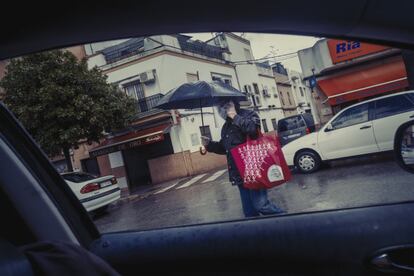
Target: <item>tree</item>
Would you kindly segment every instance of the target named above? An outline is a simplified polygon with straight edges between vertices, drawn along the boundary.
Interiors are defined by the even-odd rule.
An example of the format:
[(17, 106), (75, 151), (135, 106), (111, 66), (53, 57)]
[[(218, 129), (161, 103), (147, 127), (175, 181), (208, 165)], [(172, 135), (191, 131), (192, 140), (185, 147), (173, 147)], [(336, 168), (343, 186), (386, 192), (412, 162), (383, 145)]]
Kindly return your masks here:
[(107, 83), (106, 78), (97, 68), (88, 71), (86, 60), (78, 61), (72, 53), (66, 51), (55, 50), (46, 52), (38, 53), (12, 60), (8, 66), (6, 76), (0, 81), (0, 85), (4, 88), (6, 95), (4, 101), (7, 106), (17, 117), (49, 156), (55, 156), (64, 153), (69, 172), (73, 170), (69, 152), (70, 148), (77, 147), (80, 141), (97, 142), (104, 136), (104, 132), (108, 132), (124, 127), (135, 112), (135, 101), (129, 98), (115, 86)]

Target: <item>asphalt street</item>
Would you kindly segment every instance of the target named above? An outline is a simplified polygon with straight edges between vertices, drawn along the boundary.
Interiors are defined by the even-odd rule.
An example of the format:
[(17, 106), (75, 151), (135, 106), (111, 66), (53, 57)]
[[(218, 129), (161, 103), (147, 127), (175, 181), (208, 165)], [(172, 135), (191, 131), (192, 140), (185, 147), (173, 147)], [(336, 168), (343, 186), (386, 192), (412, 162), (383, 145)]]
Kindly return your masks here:
[[(300, 213), (324, 210), (355, 207), (414, 200), (414, 175), (403, 170), (388, 156), (375, 156), (334, 162), (329, 166), (313, 174), (307, 175), (294, 173), (290, 182), (269, 190), (269, 198), (279, 206), (289, 213)], [(140, 230), (231, 220), (243, 219), (243, 216), (238, 189), (230, 184), (226, 170), (217, 171), (155, 186), (143, 197), (138, 197), (122, 204), (113, 205), (107, 212), (93, 219), (101, 232), (108, 232), (130, 230)]]

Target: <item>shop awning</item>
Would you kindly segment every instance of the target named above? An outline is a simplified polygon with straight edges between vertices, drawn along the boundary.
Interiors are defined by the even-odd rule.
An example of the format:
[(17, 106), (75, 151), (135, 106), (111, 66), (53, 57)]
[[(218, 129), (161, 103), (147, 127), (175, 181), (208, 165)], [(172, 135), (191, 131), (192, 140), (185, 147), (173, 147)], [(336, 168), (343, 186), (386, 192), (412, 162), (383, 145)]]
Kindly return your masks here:
[(320, 88), (328, 98), (328, 102), (332, 105), (337, 105), (346, 102), (358, 99), (361, 99), (379, 94), (395, 91), (402, 90), (408, 86), (407, 74), (404, 63), (401, 57), (397, 57), (388, 60), (383, 63), (373, 67), (361, 69), (355, 69), (354, 71), (326, 79), (318, 80), (318, 84)]
[(89, 151), (90, 157), (95, 157), (101, 155), (107, 154), (113, 152), (122, 150), (154, 143), (164, 140), (164, 133), (168, 132), (172, 124), (161, 124), (163, 125), (156, 126), (149, 128), (141, 130), (136, 131), (132, 131), (126, 134), (106, 139), (97, 147)]

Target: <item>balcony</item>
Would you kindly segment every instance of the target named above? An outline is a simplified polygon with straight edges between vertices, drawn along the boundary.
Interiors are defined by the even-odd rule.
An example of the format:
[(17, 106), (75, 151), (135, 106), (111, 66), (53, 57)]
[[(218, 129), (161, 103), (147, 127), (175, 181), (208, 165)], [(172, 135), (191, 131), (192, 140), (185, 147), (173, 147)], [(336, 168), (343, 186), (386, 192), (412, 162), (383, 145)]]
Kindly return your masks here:
[(163, 95), (160, 93), (141, 99), (137, 100), (136, 106), (137, 108), (137, 113), (135, 117), (136, 119), (159, 113), (164, 112), (164, 110), (156, 108), (155, 107)]

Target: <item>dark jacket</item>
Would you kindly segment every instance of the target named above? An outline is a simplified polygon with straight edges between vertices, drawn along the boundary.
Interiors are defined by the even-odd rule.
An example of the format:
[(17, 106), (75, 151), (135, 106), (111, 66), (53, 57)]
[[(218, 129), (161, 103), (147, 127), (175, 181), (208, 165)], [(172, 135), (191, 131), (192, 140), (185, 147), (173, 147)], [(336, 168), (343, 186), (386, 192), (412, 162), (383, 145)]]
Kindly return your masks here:
[(253, 111), (240, 109), (233, 120), (228, 117), (222, 128), (221, 135), (221, 140), (218, 142), (211, 141), (206, 147), (207, 151), (219, 154), (227, 154), (227, 160), (230, 180), (233, 185), (242, 185), (243, 181), (239, 173), (231, 154), (230, 150), (238, 145), (246, 142), (247, 134), (252, 139), (256, 139), (260, 125), (260, 117)]

